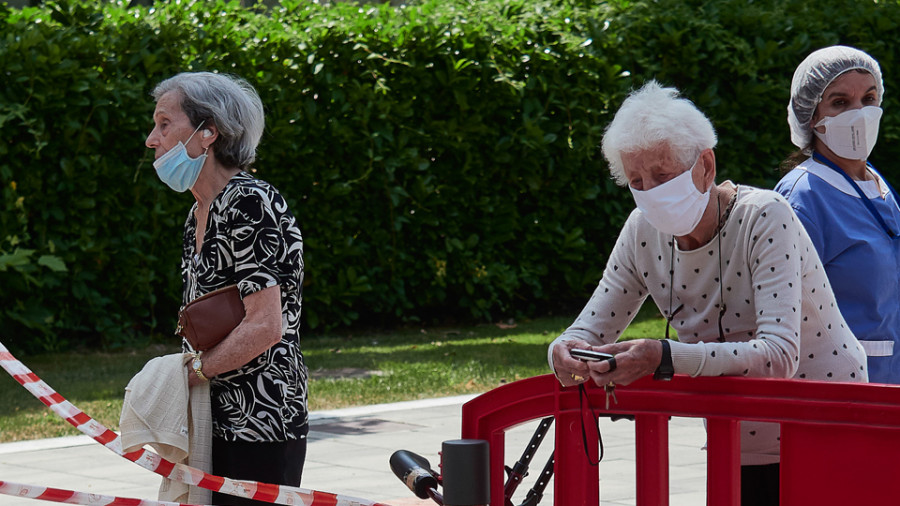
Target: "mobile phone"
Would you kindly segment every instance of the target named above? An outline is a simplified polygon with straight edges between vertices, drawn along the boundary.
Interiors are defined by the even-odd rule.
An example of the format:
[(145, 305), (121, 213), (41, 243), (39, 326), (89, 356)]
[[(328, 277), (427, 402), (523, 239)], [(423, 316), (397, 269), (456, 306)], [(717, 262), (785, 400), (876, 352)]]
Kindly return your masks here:
[(592, 350), (586, 349), (578, 349), (574, 348), (570, 350), (571, 356), (575, 358), (579, 359), (583, 361), (599, 361), (608, 360), (614, 357), (613, 355)]

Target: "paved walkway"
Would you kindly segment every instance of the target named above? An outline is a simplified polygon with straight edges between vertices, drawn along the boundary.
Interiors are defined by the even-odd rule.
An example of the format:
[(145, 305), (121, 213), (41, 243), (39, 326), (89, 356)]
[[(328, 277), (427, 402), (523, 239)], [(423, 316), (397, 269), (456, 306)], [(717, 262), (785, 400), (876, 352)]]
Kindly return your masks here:
[[(405, 449), (426, 457), (436, 470), (442, 441), (460, 438), (460, 406), (474, 396), (461, 396), (312, 413), (308, 452), (302, 487), (374, 500), (397, 506), (434, 505), (432, 501), (418, 499), (391, 473), (388, 457), (396, 450)], [(0, 444), (0, 480), (127, 497), (155, 499), (160, 477), (116, 455), (84, 435), (47, 440)], [(704, 444), (705, 434), (701, 421), (674, 417), (670, 422), (670, 504), (674, 506), (705, 505), (706, 454), (699, 448)], [(606, 455), (600, 465), (602, 505), (635, 505), (634, 423), (626, 420), (614, 422), (602, 419), (601, 427)], [(519, 458), (537, 425), (536, 421), (507, 431), (507, 466)], [(514, 498), (515, 503), (520, 503), (548, 458), (551, 447), (541, 447), (531, 463), (531, 475), (525, 478)], [(37, 506), (51, 503), (0, 495), (0, 506)], [(551, 482), (540, 504), (553, 505)]]

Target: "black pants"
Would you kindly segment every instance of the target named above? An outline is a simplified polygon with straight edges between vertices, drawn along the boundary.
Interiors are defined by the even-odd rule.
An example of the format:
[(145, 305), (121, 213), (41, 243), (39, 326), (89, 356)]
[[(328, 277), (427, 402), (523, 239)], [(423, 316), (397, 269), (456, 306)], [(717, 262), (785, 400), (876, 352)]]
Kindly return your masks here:
[(779, 463), (765, 465), (741, 466), (741, 506), (778, 506), (780, 499), (780, 468)]
[[(302, 438), (294, 441), (266, 443), (231, 442), (213, 438), (212, 449), (213, 474), (234, 479), (258, 481), (267, 483), (299, 486), (306, 455), (307, 441), (305, 434)], [(212, 504), (226, 506), (272, 506), (269, 503), (213, 492), (212, 497)]]

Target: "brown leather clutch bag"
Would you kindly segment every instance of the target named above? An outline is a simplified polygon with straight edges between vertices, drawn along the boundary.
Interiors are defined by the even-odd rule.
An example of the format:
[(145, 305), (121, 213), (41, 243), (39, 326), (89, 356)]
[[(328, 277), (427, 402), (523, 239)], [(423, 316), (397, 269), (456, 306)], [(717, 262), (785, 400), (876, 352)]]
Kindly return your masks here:
[(225, 338), (244, 318), (245, 312), (237, 285), (230, 285), (205, 294), (186, 304), (179, 313), (179, 320), (176, 334), (185, 338), (194, 351), (205, 351), (215, 346)]

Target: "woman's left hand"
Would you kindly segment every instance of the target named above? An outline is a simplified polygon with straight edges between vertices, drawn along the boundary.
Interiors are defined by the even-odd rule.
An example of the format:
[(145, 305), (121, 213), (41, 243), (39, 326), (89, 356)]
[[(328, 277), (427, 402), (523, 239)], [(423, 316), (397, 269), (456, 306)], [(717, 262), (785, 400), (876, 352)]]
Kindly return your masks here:
[[(234, 370), (246, 364), (280, 341), (282, 329), (281, 296), (280, 285), (273, 285), (244, 297), (245, 317), (237, 327), (216, 346), (204, 352), (202, 358), (203, 364), (202, 371), (207, 378), (211, 378), (223, 372)], [(189, 375), (189, 386), (194, 386), (203, 382), (187, 364)]]
[(591, 378), (599, 387), (611, 383), (627, 385), (649, 374), (654, 373), (660, 364), (662, 356), (662, 344), (656, 339), (639, 339), (635, 340), (614, 343), (593, 348), (598, 351), (615, 355), (616, 368), (610, 373), (610, 365), (607, 361), (588, 362)]
[(188, 378), (188, 386), (193, 387), (201, 384), (206, 382), (200, 378), (195, 372), (192, 367), (190, 361), (184, 366), (187, 370)]

